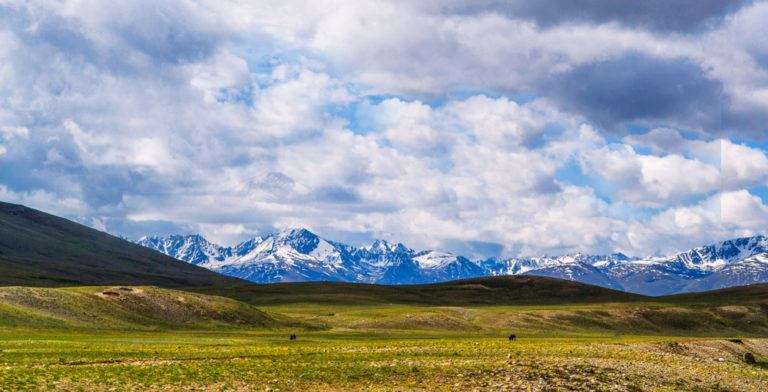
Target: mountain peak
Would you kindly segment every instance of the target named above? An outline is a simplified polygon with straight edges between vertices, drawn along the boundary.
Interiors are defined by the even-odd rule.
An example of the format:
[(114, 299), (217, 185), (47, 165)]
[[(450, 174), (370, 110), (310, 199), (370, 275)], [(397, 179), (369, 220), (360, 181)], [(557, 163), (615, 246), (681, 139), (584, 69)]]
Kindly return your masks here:
[(305, 228), (297, 227), (290, 228), (280, 231), (275, 237), (275, 244), (278, 245), (283, 244), (291, 247), (300, 253), (307, 254), (314, 250), (320, 242), (320, 238), (315, 234)]
[(282, 229), (278, 232), (276, 236), (283, 238), (293, 237), (312, 236), (317, 236), (314, 233), (306, 228), (299, 226), (293, 226)]
[(625, 254), (621, 252), (617, 252), (613, 253), (609, 256), (617, 260), (623, 261), (627, 261), (631, 259), (630, 257)]
[(376, 239), (366, 249), (372, 253), (378, 254), (389, 253), (411, 253), (412, 251), (400, 242), (394, 244), (389, 242), (385, 240)]
[(146, 236), (136, 242), (143, 246), (152, 248), (175, 258), (187, 261), (193, 264), (199, 265), (214, 260), (222, 260), (229, 256), (229, 249), (209, 242), (205, 237), (199, 234), (173, 234), (165, 237), (161, 236)]
[(756, 235), (754, 236), (737, 238), (723, 241), (691, 249), (668, 257), (668, 262), (681, 264), (689, 268), (708, 270), (717, 269), (729, 264), (736, 262), (755, 255), (768, 252), (768, 239), (763, 235)]
[(304, 227), (291, 227), (274, 234), (245, 241), (234, 247), (223, 247), (210, 243), (202, 235), (179, 235), (164, 237), (144, 237), (139, 243), (175, 257), (229, 275), (261, 283), (286, 281), (331, 280), (392, 284), (428, 283), (486, 275), (539, 275), (567, 279), (640, 293), (659, 295), (726, 287), (768, 281), (768, 239), (762, 235), (737, 238), (695, 248), (666, 257), (640, 259), (620, 253), (593, 255), (581, 252), (555, 256), (504, 258), (492, 258), (482, 261), (474, 261), (453, 253), (436, 250), (414, 251), (401, 244), (379, 239), (364, 247), (356, 247), (323, 239)]

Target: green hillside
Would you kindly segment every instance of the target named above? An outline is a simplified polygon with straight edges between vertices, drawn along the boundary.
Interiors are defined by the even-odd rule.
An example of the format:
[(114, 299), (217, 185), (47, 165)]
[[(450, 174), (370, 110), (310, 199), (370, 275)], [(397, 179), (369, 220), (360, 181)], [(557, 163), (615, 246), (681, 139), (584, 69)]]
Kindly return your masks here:
[(479, 305), (564, 304), (575, 303), (624, 302), (641, 300), (648, 297), (580, 283), (552, 278), (523, 275), (507, 276), (486, 277), (432, 284), (410, 285), (381, 285), (335, 282), (311, 282), (237, 285), (220, 288), (200, 289), (202, 291), (239, 299), (257, 305), (266, 305), (300, 303), (343, 304), (355, 305), (378, 304), (402, 304), (450, 306)]
[(662, 297), (655, 297), (656, 301), (689, 305), (733, 304), (743, 305), (750, 304), (765, 304), (768, 311), (768, 284), (753, 284), (753, 285), (733, 287), (711, 291), (681, 294)]
[(132, 286), (103, 287), (90, 286), (86, 287), (60, 288), (0, 287), (0, 328), (26, 327), (48, 329), (95, 329), (114, 330), (159, 329), (196, 329), (259, 328), (280, 326), (280, 322), (253, 306), (231, 299), (147, 286)]
[[(314, 282), (259, 285), (225, 277), (73, 222), (18, 205), (0, 203), (0, 284), (14, 287), (0, 287), (0, 326), (23, 326), (53, 328), (99, 328), (103, 329), (240, 327), (258, 328), (280, 324), (256, 308), (266, 309), (284, 319), (297, 320), (311, 329), (344, 330), (437, 330), (490, 332), (517, 329), (539, 334), (619, 333), (625, 334), (756, 335), (768, 333), (768, 285), (757, 285), (723, 290), (666, 297), (647, 297), (569, 281), (537, 276), (513, 276), (487, 277), (433, 284), (392, 286), (333, 282)], [(160, 289), (156, 286), (181, 290)]]
[(0, 202), (0, 285), (48, 286), (97, 285), (152, 285), (166, 287), (204, 286), (234, 284), (240, 280), (222, 276), (202, 268), (177, 260), (124, 240), (65, 219), (19, 205)]

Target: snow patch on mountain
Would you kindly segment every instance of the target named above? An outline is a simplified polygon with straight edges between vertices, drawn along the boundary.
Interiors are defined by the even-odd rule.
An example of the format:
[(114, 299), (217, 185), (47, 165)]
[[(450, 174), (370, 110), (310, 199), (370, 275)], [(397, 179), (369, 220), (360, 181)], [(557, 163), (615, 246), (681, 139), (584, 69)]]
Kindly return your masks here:
[(272, 282), (317, 280), (391, 284), (427, 283), (489, 275), (531, 274), (571, 280), (650, 295), (661, 295), (713, 289), (753, 283), (768, 282), (768, 239), (762, 235), (729, 240), (662, 257), (634, 258), (618, 253), (607, 255), (593, 255), (578, 253), (555, 256), (527, 257), (502, 259), (470, 260), (462, 256), (437, 250), (415, 251), (402, 244), (376, 240), (367, 246), (355, 247), (323, 239), (305, 228), (292, 228), (274, 234), (252, 238), (233, 247), (223, 247), (212, 243), (199, 235), (156, 237), (143, 237), (138, 243), (169, 255), (225, 274), (263, 283)]

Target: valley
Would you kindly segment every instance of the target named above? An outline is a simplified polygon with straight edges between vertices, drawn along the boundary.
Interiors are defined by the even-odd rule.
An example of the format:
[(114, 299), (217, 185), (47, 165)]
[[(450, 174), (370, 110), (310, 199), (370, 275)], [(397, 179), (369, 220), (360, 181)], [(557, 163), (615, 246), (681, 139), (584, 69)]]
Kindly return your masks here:
[[(2, 287), (0, 296), (0, 390), (121, 391), (140, 390), (157, 391), (286, 391), (519, 390), (542, 391), (592, 390), (599, 391), (683, 390), (698, 391), (753, 391), (768, 388), (768, 286), (754, 286), (715, 293), (712, 297), (702, 294), (655, 298), (636, 296), (572, 282), (535, 277), (503, 279), (480, 279), (432, 285), (398, 286), (305, 283), (247, 286), (214, 295), (145, 286), (97, 286), (62, 288)], [(484, 290), (493, 293), (486, 296), (447, 296), (463, 289), (469, 294)]]
[[(688, 335), (685, 328), (660, 328), (647, 335), (627, 319), (622, 327), (593, 324), (561, 317), (569, 313), (605, 317), (605, 312), (625, 312), (622, 307), (606, 306), (507, 307), (333, 306), (301, 305), (265, 307), (267, 314), (280, 313), (322, 328), (305, 328), (280, 326), (201, 329), (156, 328), (152, 329), (58, 328), (0, 327), (0, 390), (118, 391), (142, 390), (153, 391), (361, 391), (398, 391), (507, 390), (554, 391), (580, 390), (609, 391), (681, 390), (686, 391), (754, 391), (768, 388), (768, 340), (734, 329), (709, 328)], [(756, 363), (744, 362), (747, 351), (756, 357)], [(508, 339), (509, 332), (517, 333), (514, 342)], [(288, 340), (289, 333), (298, 335), (295, 341)]]
[(0, 392), (768, 392), (768, 0), (411, 0), (87, 0), (0, 0)]
[[(534, 391), (592, 390), (597, 391), (751, 391), (768, 389), (768, 285), (760, 284), (669, 296), (647, 296), (570, 280), (525, 274), (474, 277), (442, 282), (389, 285), (332, 281), (259, 284), (219, 274), (194, 263), (183, 261), (63, 219), (18, 205), (0, 204), (0, 291), (0, 390), (117, 391), (363, 391), (519, 390)], [(273, 241), (268, 256), (279, 264), (281, 255), (316, 260), (318, 254), (333, 255), (336, 251), (301, 231), (281, 241)], [(400, 265), (418, 262), (419, 267), (461, 275), (455, 263), (472, 262), (435, 252), (416, 252), (402, 259)], [(386, 276), (387, 250), (379, 261), (381, 277)], [(363, 260), (363, 250), (346, 249)]]

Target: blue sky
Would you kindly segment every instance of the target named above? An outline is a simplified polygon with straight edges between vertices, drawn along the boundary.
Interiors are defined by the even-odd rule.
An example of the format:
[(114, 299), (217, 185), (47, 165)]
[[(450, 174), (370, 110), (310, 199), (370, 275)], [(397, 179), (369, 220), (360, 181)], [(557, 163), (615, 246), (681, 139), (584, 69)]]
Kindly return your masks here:
[(768, 2), (704, 0), (648, 1), (619, 5), (612, 1), (287, 1), (119, 1), (107, 7), (96, 1), (0, 1), (0, 200), (20, 203), (74, 219), (100, 229), (135, 239), (145, 234), (201, 233), (223, 245), (290, 226), (305, 226), (328, 238), (360, 244), (375, 238), (400, 241), (414, 248), (440, 248), (474, 256), (622, 252), (640, 256), (665, 253), (726, 238), (765, 232), (768, 221), (768, 126)]

